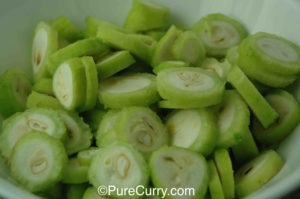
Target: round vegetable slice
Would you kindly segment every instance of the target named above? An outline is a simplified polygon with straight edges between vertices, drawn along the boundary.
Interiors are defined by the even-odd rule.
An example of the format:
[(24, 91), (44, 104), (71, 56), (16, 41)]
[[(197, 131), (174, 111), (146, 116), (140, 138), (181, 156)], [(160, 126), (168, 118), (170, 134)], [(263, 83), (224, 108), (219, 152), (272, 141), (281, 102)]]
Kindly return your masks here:
[(23, 186), (31, 192), (35, 192), (42, 191), (50, 187), (61, 180), (63, 169), (67, 161), (67, 156), (62, 143), (58, 140), (50, 136), (43, 133), (37, 132), (31, 132), (21, 138), (17, 143), (14, 148), (12, 155), (10, 159), (10, 165), (11, 175)]
[(80, 165), (80, 164), (77, 158), (73, 158), (69, 159), (66, 165), (63, 170), (62, 177), (62, 182), (66, 184), (79, 184), (83, 183), (88, 182), (88, 172), (89, 168), (88, 166)]
[(53, 87), (52, 88), (53, 82), (51, 78), (40, 78), (42, 79), (37, 80), (33, 86), (32, 89), (33, 90), (40, 93), (49, 95), (54, 96)]
[(194, 25), (193, 30), (197, 35), (203, 42), (207, 51), (208, 56), (221, 57), (225, 57), (226, 53), (229, 48), (237, 45), (247, 36), (247, 32), (245, 28), (242, 24), (235, 20), (229, 17), (222, 14), (209, 14), (201, 19)]
[(209, 71), (211, 71), (217, 74), (221, 79), (226, 80), (228, 72), (229, 72), (231, 66), (229, 62), (226, 59), (224, 62), (220, 62), (217, 60), (213, 58), (207, 58), (202, 62), (201, 67)]
[(17, 112), (24, 111), (26, 104), (26, 100), (31, 91), (31, 83), (28, 77), (24, 72), (23, 70), (16, 68), (8, 68), (0, 77), (0, 114), (4, 118), (6, 118), (12, 115)]
[(189, 65), (188, 63), (181, 61), (166, 61), (162, 62), (158, 65), (154, 67), (153, 72), (156, 74), (158, 74), (159, 71), (169, 68), (182, 67), (188, 67)]
[(104, 104), (105, 107), (110, 108), (120, 108), (130, 106), (147, 106), (155, 102), (160, 98), (156, 90), (156, 83), (155, 76), (151, 74), (143, 73), (134, 73), (136, 74), (131, 74), (119, 76), (112, 77), (100, 83), (100, 90), (99, 94), (100, 102)]
[(82, 199), (86, 189), (89, 186), (86, 184), (72, 184), (68, 185), (66, 193), (66, 199)]
[(222, 199), (226, 198), (224, 196), (222, 185), (219, 177), (218, 172), (214, 163), (211, 159), (208, 163), (209, 173), (209, 188), (210, 198), (213, 199)]
[(224, 149), (219, 149), (214, 152), (214, 156), (213, 156), (215, 164), (216, 165), (220, 180), (222, 185), (225, 198), (232, 199), (234, 198), (235, 192), (234, 181), (234, 177), (232, 168), (232, 164), (228, 151)]
[(280, 141), (290, 134), (298, 125), (300, 121), (300, 106), (296, 100), (291, 94), (286, 91), (282, 90), (277, 90), (270, 93), (265, 96), (266, 99), (277, 112), (280, 115), (276, 122), (272, 124), (267, 128), (263, 128), (256, 119), (253, 123), (253, 132), (256, 139), (263, 143), (270, 144), (274, 144)]
[(57, 99), (51, 96), (45, 94), (37, 93), (39, 92), (32, 91), (30, 95), (28, 96), (26, 106), (28, 108), (48, 108), (57, 110), (61, 110), (65, 109), (63, 107)]
[(250, 162), (245, 165), (236, 172), (235, 177), (236, 191), (236, 195), (241, 198), (246, 196), (255, 191), (266, 183), (274, 176), (280, 171), (284, 164), (282, 158), (273, 150), (269, 150), (264, 152), (259, 156)]
[(155, 187), (166, 188), (170, 191), (173, 187), (182, 188), (193, 188), (195, 193), (191, 193), (184, 196), (172, 196), (171, 194), (167, 194), (166, 198), (203, 198), (206, 192), (209, 180), (207, 164), (205, 158), (201, 155), (195, 152), (190, 151), (182, 148), (172, 147), (163, 147), (153, 153), (150, 159), (149, 165), (151, 170), (151, 179)]
[(82, 110), (85, 104), (86, 98), (85, 96), (87, 88), (85, 68), (82, 63), (80, 58), (73, 58), (61, 64), (56, 71), (53, 77), (53, 87), (54, 93), (57, 98), (64, 107), (65, 109), (70, 110)]
[(57, 31), (48, 24), (45, 22), (41, 22), (36, 25), (33, 38), (32, 51), (31, 57), (33, 76), (34, 74), (34, 79), (37, 80), (44, 77), (48, 77), (50, 75), (48, 72), (49, 58), (58, 48), (58, 35)]
[(217, 135), (217, 128), (215, 122), (215, 118), (213, 114), (207, 109), (189, 109), (185, 110), (178, 110), (171, 113), (167, 118), (166, 124), (170, 137), (170, 144), (176, 146), (186, 148), (200, 153), (205, 156), (208, 156), (213, 150), (216, 145)]
[[(149, 171), (148, 166), (142, 155), (135, 149), (130, 145), (120, 142), (116, 142), (111, 145), (100, 149), (93, 159), (88, 172), (89, 181), (96, 189), (101, 185), (108, 186), (113, 185), (117, 188), (121, 188), (128, 187), (135, 188), (138, 186), (142, 186), (146, 187), (148, 183), (149, 179)], [(111, 196), (115, 197), (117, 192), (112, 192)], [(138, 198), (138, 196), (130, 196), (130, 198)]]
[(220, 79), (215, 73), (200, 68), (190, 67), (177, 67), (175, 68), (170, 68), (160, 71), (157, 76), (157, 88), (160, 95), (163, 99), (171, 101), (179, 105), (184, 105), (188, 104), (190, 108), (199, 108), (217, 104), (221, 102), (223, 95), (225, 82)]
[(105, 79), (128, 67), (134, 63), (135, 63), (135, 59), (133, 57), (129, 52), (130, 51), (119, 51), (111, 54), (110, 54), (102, 59), (97, 63), (97, 68), (100, 81), (101, 80)]
[(93, 158), (97, 153), (99, 150), (99, 148), (95, 147), (91, 147), (91, 148), (78, 152), (77, 157), (78, 161), (80, 164), (81, 165), (85, 166), (89, 166)]
[(277, 113), (265, 99), (259, 92), (243, 72), (237, 66), (233, 66), (229, 72), (228, 75), (228, 80), (237, 90), (252, 110), (253, 111), (255, 115), (263, 126), (266, 127), (270, 126), (278, 117)]

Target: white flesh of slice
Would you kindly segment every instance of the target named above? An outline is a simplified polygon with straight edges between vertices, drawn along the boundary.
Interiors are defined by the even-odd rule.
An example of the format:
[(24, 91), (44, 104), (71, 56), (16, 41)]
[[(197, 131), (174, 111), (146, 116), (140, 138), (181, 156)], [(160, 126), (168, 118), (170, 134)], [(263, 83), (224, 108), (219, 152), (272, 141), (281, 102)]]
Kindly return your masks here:
[(42, 28), (38, 30), (34, 38), (33, 45), (33, 53), (32, 58), (33, 72), (34, 74), (38, 73), (40, 69), (40, 65), (43, 63), (47, 48), (48, 42), (48, 37), (47, 33), (45, 29)]

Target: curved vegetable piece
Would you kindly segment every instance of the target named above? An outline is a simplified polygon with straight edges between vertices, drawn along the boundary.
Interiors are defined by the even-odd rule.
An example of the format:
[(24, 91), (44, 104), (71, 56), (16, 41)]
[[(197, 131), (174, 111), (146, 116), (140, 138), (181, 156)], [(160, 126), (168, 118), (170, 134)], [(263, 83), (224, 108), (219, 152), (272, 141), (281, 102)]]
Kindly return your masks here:
[(222, 186), (215, 164), (211, 159), (208, 163), (209, 173), (209, 188), (210, 198), (213, 199), (225, 199)]
[(198, 68), (192, 67), (178, 67), (174, 68), (171, 68), (160, 71), (157, 76), (157, 88), (160, 95), (163, 99), (169, 100), (174, 103), (178, 105), (184, 105), (188, 104), (189, 108), (199, 108), (217, 104), (221, 102), (223, 95), (225, 82), (220, 79), (215, 73)]
[(89, 125), (92, 131), (92, 132), (96, 132), (97, 131), (101, 121), (102, 121), (103, 118), (106, 113), (106, 111), (97, 109), (94, 109), (83, 113), (83, 118), (85, 122)]
[(109, 56), (106, 56), (97, 63), (97, 67), (99, 79), (102, 80), (107, 78), (128, 67), (134, 63), (135, 63), (135, 59), (133, 57), (129, 52), (130, 51), (119, 51), (108, 55)]
[(23, 186), (31, 192), (35, 192), (42, 191), (50, 187), (61, 180), (63, 169), (67, 161), (67, 156), (62, 143), (58, 140), (50, 136), (43, 133), (37, 132), (31, 132), (21, 138), (17, 143), (14, 148), (12, 155), (10, 159), (10, 165), (11, 175)]
[(276, 152), (272, 150), (268, 150), (263, 153), (259, 156), (250, 162), (245, 165), (236, 172), (235, 177), (236, 191), (236, 195), (241, 198), (246, 196), (258, 189), (266, 183), (274, 176), (280, 171), (284, 164), (282, 159)]
[[(195, 198), (199, 199), (204, 198), (207, 189), (209, 178), (208, 173), (208, 169), (207, 164), (205, 158), (201, 155), (195, 152), (190, 151), (182, 148), (172, 147), (163, 147), (153, 153), (150, 159), (149, 163), (151, 171), (151, 179), (155, 187), (166, 188), (170, 191), (170, 189), (175, 187), (186, 188), (194, 188), (194, 194), (190, 195), (186, 195), (185, 198)], [(171, 196), (171, 194), (167, 194), (166, 198), (171, 199), (171, 198), (178, 199), (183, 197), (181, 196)]]
[(125, 28), (134, 31), (142, 31), (149, 30), (162, 27), (166, 25), (167, 21), (168, 13), (168, 9), (148, 2), (144, 2), (140, 0), (134, 0), (130, 11), (129, 12), (124, 25)]
[(83, 183), (88, 182), (88, 173), (89, 167), (87, 166), (80, 165), (78, 159), (76, 158), (72, 158), (70, 159), (69, 159), (67, 164), (66, 165), (63, 170), (62, 177), (62, 182), (66, 184), (79, 184)]
[(66, 193), (66, 199), (82, 199), (86, 189), (89, 186), (86, 184), (72, 184), (68, 185)]
[(4, 118), (6, 118), (17, 112), (25, 110), (27, 96), (30, 94), (31, 90), (31, 83), (28, 77), (25, 73), (25, 72), (20, 69), (16, 68), (10, 68), (5, 71), (0, 77), (0, 114)]
[(52, 89), (53, 82), (51, 78), (40, 78), (42, 79), (37, 80), (33, 86), (32, 89), (33, 90), (39, 93), (45, 94), (49, 95), (54, 96), (53, 87)]
[(138, 73), (134, 74), (130, 74), (121, 76), (112, 77), (99, 84), (100, 89), (99, 96), (100, 102), (107, 108), (120, 108), (130, 106), (147, 106), (155, 102), (160, 98), (156, 90), (156, 80), (154, 75), (145, 73)]
[(246, 103), (245, 103), (240, 95), (234, 90), (226, 90), (224, 96), (223, 100), (220, 105), (219, 110), (217, 116), (217, 124), (219, 131), (219, 136), (217, 146), (221, 148), (228, 148), (236, 145), (240, 143), (243, 139), (246, 133), (245, 132), (248, 127), (250, 123), (250, 113)]
[(65, 147), (68, 155), (71, 155), (85, 149), (89, 148), (91, 144), (93, 136), (89, 127), (86, 123), (85, 124), (82, 118), (81, 118), (75, 113), (63, 111), (59, 111), (59, 114), (65, 125), (67, 129), (67, 138), (65, 143)]
[(162, 62), (158, 65), (154, 67), (153, 72), (156, 74), (158, 74), (159, 71), (169, 68), (182, 67), (188, 67), (189, 65), (188, 63), (181, 61), (166, 61)]
[(200, 153), (205, 156), (208, 156), (213, 150), (216, 145), (217, 135), (217, 129), (214, 115), (209, 110), (205, 109), (189, 109), (187, 110), (178, 110), (171, 113), (167, 118), (166, 124), (170, 137), (170, 144), (176, 146), (186, 148)]
[(231, 66), (229, 62), (226, 59), (224, 62), (220, 62), (217, 60), (213, 58), (207, 58), (202, 62), (201, 67), (209, 71), (211, 71), (217, 74), (221, 79), (226, 80), (228, 72), (229, 72)]
[(95, 147), (91, 147), (91, 148), (78, 152), (77, 157), (78, 161), (80, 164), (81, 165), (85, 166), (89, 166), (93, 158), (97, 153), (99, 150), (99, 148)]
[(64, 141), (66, 137), (66, 130), (65, 126), (60, 117), (56, 111), (50, 109), (38, 108), (29, 109), (22, 113), (17, 113), (3, 122), (2, 132), (0, 136), (0, 144), (1, 152), (4, 157), (9, 157), (14, 146), (17, 141), (23, 136), (33, 130), (43, 132), (60, 140)]
[(32, 68), (34, 79), (37, 80), (41, 78), (50, 76), (48, 69), (50, 62), (49, 64), (49, 59), (52, 54), (57, 51), (58, 47), (58, 35), (57, 31), (48, 24), (45, 22), (41, 22), (36, 25), (33, 38), (32, 51), (31, 58)]
[(87, 88), (85, 68), (82, 63), (81, 58), (73, 58), (61, 64), (56, 71), (53, 77), (53, 90), (55, 95), (60, 102), (64, 107), (65, 109), (70, 110), (82, 110), (85, 105), (86, 98), (85, 96)]
[(86, 189), (82, 198), (83, 199), (108, 199), (108, 198), (100, 196), (97, 191), (97, 189), (93, 187), (90, 187)]
[(222, 185), (225, 198), (232, 199), (234, 198), (235, 191), (234, 182), (234, 177), (233, 173), (232, 164), (228, 151), (224, 149), (219, 149), (214, 152), (214, 157), (213, 155), (214, 160), (219, 176)]
[(255, 87), (247, 77), (237, 66), (233, 66), (229, 72), (228, 75), (228, 80), (237, 90), (252, 110), (260, 122), (264, 127), (267, 127), (271, 125), (278, 118), (278, 114), (264, 98)]
[(270, 93), (265, 96), (266, 99), (277, 112), (280, 115), (276, 122), (272, 124), (267, 128), (262, 127), (256, 119), (253, 123), (253, 132), (256, 139), (263, 143), (270, 144), (274, 144), (282, 140), (292, 132), (298, 125), (300, 121), (300, 107), (298, 103), (294, 97), (289, 93), (283, 90), (277, 90), (271, 93)]
[[(116, 188), (124, 187), (128, 187), (135, 188), (138, 186), (142, 186), (146, 187), (148, 183), (149, 179), (149, 171), (148, 166), (142, 155), (138, 151), (134, 149), (131, 145), (119, 142), (116, 142), (111, 145), (100, 149), (93, 159), (88, 172), (89, 181), (96, 189), (101, 185), (107, 186), (112, 185), (116, 186)], [(111, 196), (115, 197), (117, 192), (112, 192)], [(138, 198), (138, 196), (130, 196), (130, 198)], [(122, 197), (128, 197), (127, 195)]]
[(63, 107), (58, 100), (54, 97), (44, 94), (39, 93), (34, 91), (33, 90), (29, 96), (28, 95), (26, 106), (28, 108), (48, 108), (57, 110), (61, 110), (65, 109)]
[(245, 28), (242, 24), (235, 20), (229, 17), (222, 14), (209, 14), (201, 19), (194, 25), (193, 30), (197, 35), (203, 42), (207, 51), (208, 56), (219, 57), (225, 57), (226, 53), (229, 48), (237, 45), (247, 36), (247, 32)]
[(238, 50), (238, 46), (234, 46), (227, 50), (226, 58), (232, 65), (236, 65), (238, 61), (239, 55)]
[(108, 49), (108, 46), (103, 43), (100, 39), (96, 38), (88, 38), (90, 39), (85, 39), (77, 41), (57, 51), (50, 56), (50, 64), (48, 64), (48, 70), (52, 76), (54, 74), (59, 65), (71, 58), (85, 56), (89, 55), (89, 56), (98, 54)]

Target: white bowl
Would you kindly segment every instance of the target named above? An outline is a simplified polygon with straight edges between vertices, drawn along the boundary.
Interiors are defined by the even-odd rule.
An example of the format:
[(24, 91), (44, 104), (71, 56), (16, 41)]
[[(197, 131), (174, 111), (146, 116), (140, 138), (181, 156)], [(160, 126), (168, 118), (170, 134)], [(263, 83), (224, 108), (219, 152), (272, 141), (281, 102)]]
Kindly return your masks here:
[[(47, 20), (58, 16), (65, 15), (73, 21), (80, 27), (84, 28), (84, 20), (85, 16), (95, 16), (122, 25), (131, 4), (131, 0), (25, 0), (2, 0), (0, 4), (0, 72), (11, 66), (25, 67), (29, 72), (30, 68), (30, 53), (32, 34), (35, 24), (41, 20)], [(176, 23), (190, 27), (199, 19), (208, 13), (221, 12), (239, 20), (247, 27), (250, 33), (261, 31), (273, 33), (283, 36), (300, 45), (300, 1), (296, 0), (183, 0), (153, 0), (153, 2), (169, 7), (172, 21), (176, 21)], [(282, 155), (286, 162), (284, 167), (279, 174), (263, 187), (255, 193), (246, 198), (260, 199), (278, 198), (295, 189), (300, 185), (300, 125), (294, 132), (294, 133), (283, 142), (278, 151)], [(36, 196), (16, 186), (8, 175), (8, 171), (4, 163), (0, 161), (0, 195), (10, 199), (18, 199), (22, 198), (26, 199), (37, 198)], [(292, 91), (300, 102), (300, 81), (294, 85)]]

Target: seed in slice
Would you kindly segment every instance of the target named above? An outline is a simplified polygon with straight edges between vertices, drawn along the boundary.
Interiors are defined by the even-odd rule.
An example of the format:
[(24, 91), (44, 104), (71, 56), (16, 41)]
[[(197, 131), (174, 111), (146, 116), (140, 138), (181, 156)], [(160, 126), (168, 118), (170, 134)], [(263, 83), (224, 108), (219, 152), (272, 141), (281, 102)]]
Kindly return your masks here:
[(207, 58), (202, 62), (201, 67), (209, 71), (211, 71), (217, 74), (221, 79), (226, 80), (228, 72), (229, 72), (231, 65), (226, 59), (224, 62), (220, 62), (217, 60), (213, 58)]
[(298, 125), (300, 121), (300, 108), (298, 103), (295, 98), (291, 94), (286, 91), (282, 90), (277, 90), (270, 93), (265, 96), (266, 99), (277, 112), (280, 115), (276, 122), (272, 124), (267, 128), (263, 128), (260, 123), (256, 119), (253, 123), (253, 132), (256, 139), (263, 143), (270, 144), (274, 144), (282, 140), (292, 132)]
[(211, 159), (208, 163), (209, 173), (209, 188), (210, 198), (213, 199), (225, 199), (222, 186), (215, 164)]
[(252, 110), (260, 122), (265, 128), (271, 125), (278, 118), (278, 114), (277, 113), (259, 92), (243, 72), (237, 66), (233, 66), (229, 72), (228, 75), (228, 80), (237, 90)]
[(156, 90), (156, 80), (154, 75), (145, 73), (134, 73), (136, 74), (131, 74), (119, 76), (112, 77), (100, 83), (99, 88), (100, 86), (99, 98), (100, 102), (107, 108), (120, 108), (130, 106), (147, 106), (155, 102), (160, 98)]
[(188, 63), (181, 61), (166, 61), (162, 62), (158, 65), (154, 67), (153, 72), (156, 74), (158, 74), (159, 71), (169, 68), (182, 67), (188, 67), (189, 65)]
[(58, 100), (54, 97), (44, 94), (39, 93), (34, 91), (33, 90), (29, 96), (28, 95), (26, 106), (28, 108), (48, 108), (57, 110), (61, 110), (65, 109), (63, 107)]
[[(190, 151), (182, 148), (172, 147), (163, 147), (152, 153), (149, 164), (151, 172), (151, 179), (155, 187), (163, 188), (167, 188), (169, 192), (166, 197), (170, 199), (172, 198), (176, 199), (183, 198), (204, 198), (207, 189), (209, 178), (208, 173), (208, 169), (207, 164), (205, 158), (201, 155), (195, 152)], [(185, 196), (171, 196), (170, 191), (173, 187), (178, 188), (191, 188), (195, 191), (186, 194)]]
[(214, 105), (220, 103), (223, 97), (224, 89), (225, 82), (218, 77), (215, 73), (200, 68), (190, 67), (177, 67), (175, 68), (171, 68), (165, 69), (159, 72), (157, 76), (157, 88), (159, 93), (162, 98), (166, 100), (170, 100), (173, 104), (182, 105), (186, 106), (187, 105), (191, 108), (199, 108)]
[(170, 141), (171, 145), (189, 149), (200, 153), (205, 156), (208, 156), (213, 150), (216, 145), (217, 135), (217, 129), (214, 114), (208, 110), (204, 108), (205, 109), (194, 109), (178, 110), (171, 113), (167, 118), (166, 124), (170, 137)]
[(88, 182), (88, 173), (89, 167), (87, 166), (80, 165), (78, 159), (76, 158), (73, 158), (69, 159), (66, 165), (63, 170), (62, 177), (62, 182), (66, 184), (79, 184), (83, 183)]
[(240, 198), (244, 197), (257, 190), (265, 184), (280, 171), (284, 164), (282, 158), (273, 150), (269, 150), (264, 152), (259, 156), (250, 162), (245, 165), (237, 171), (235, 175), (236, 195)]
[[(142, 155), (135, 149), (131, 145), (120, 142), (116, 142), (111, 145), (100, 149), (97, 153), (93, 159), (88, 172), (89, 181), (96, 189), (101, 185), (108, 186), (115, 185), (117, 189), (127, 187), (135, 188), (138, 186), (142, 186), (146, 187), (148, 185), (149, 177), (149, 171), (148, 166)], [(122, 197), (137, 198), (139, 196), (130, 196), (126, 195)], [(118, 193), (114, 192), (111, 195), (112, 197), (116, 197)]]
[(57, 51), (50, 56), (50, 64), (48, 64), (48, 71), (49, 71), (51, 75), (53, 75), (58, 67), (60, 65), (67, 60), (75, 57), (88, 56), (96, 55), (108, 49), (108, 46), (103, 43), (100, 39), (96, 38), (88, 38), (90, 39), (85, 39), (77, 41)]
[(24, 136), (19, 140), (15, 146), (12, 154), (10, 158), (10, 166), (11, 174), (20, 184), (31, 192), (35, 192), (42, 191), (50, 187), (61, 180), (63, 169), (67, 161), (67, 156), (62, 143), (58, 140), (50, 136), (40, 132), (31, 132)]
[(61, 64), (56, 71), (53, 77), (53, 90), (55, 95), (60, 102), (64, 107), (65, 109), (70, 110), (82, 110), (85, 104), (86, 98), (86, 85), (87, 87), (85, 69), (80, 58), (72, 58)]
[(217, 144), (218, 148), (228, 148), (236, 145), (240, 143), (243, 139), (245, 135), (245, 131), (248, 127), (250, 123), (250, 113), (247, 105), (239, 94), (234, 90), (226, 90), (224, 96), (222, 103), (219, 106), (217, 117), (217, 125), (219, 132), (219, 136)]
[(102, 80), (103, 80), (113, 75), (135, 63), (135, 59), (133, 57), (129, 52), (130, 51), (119, 51), (115, 52), (106, 56), (97, 63), (97, 67), (99, 79)]
[(61, 140), (64, 141), (66, 137), (66, 129), (64, 124), (56, 111), (49, 109), (39, 108), (27, 109), (24, 113), (17, 113), (7, 119), (3, 122), (2, 131), (0, 135), (0, 146), (2, 155), (7, 158), (9, 157), (13, 148), (18, 140), (23, 136), (33, 130), (37, 131), (42, 132), (49, 135)]
[(50, 55), (57, 51), (58, 47), (58, 35), (57, 31), (48, 24), (45, 22), (41, 22), (37, 24), (34, 32), (32, 48), (31, 61), (33, 74), (35, 81), (41, 78), (50, 76), (49, 71), (48, 73), (49, 62)]
[(219, 176), (222, 185), (225, 198), (232, 199), (234, 198), (235, 192), (234, 181), (234, 177), (233, 173), (232, 164), (228, 151), (224, 149), (219, 149), (214, 152), (214, 157), (213, 155), (214, 160)]
[(237, 21), (229, 17), (222, 14), (209, 14), (201, 19), (194, 25), (193, 30), (197, 35), (203, 42), (205, 46), (208, 56), (219, 57), (224, 57), (228, 49), (239, 44), (247, 35), (247, 31), (243, 25)]
[(93, 133), (97, 131), (101, 121), (106, 113), (106, 111), (98, 109), (95, 109), (82, 113), (84, 121), (89, 125)]
[[(85, 183), (83, 184), (70, 184), (67, 186), (66, 195), (66, 199), (82, 199), (86, 189), (88, 186), (89, 185)], [(96, 199), (95, 197), (94, 199)]]
[(97, 188), (91, 187), (90, 187), (86, 189), (82, 198), (83, 199), (109, 199), (106, 197), (100, 196), (97, 191)]
[(95, 147), (91, 147), (91, 148), (78, 152), (77, 157), (78, 160), (80, 164), (81, 165), (85, 166), (89, 166), (93, 158), (97, 153), (99, 150), (99, 148)]
[(29, 78), (25, 73), (23, 70), (16, 68), (8, 68), (0, 77), (0, 114), (4, 119), (12, 115), (17, 112), (24, 111), (26, 104), (26, 100), (31, 91), (31, 83)]
[(37, 80), (33, 86), (32, 89), (33, 90), (39, 93), (54, 96), (53, 87), (52, 89), (53, 83), (52, 78), (42, 78), (38, 80)]

